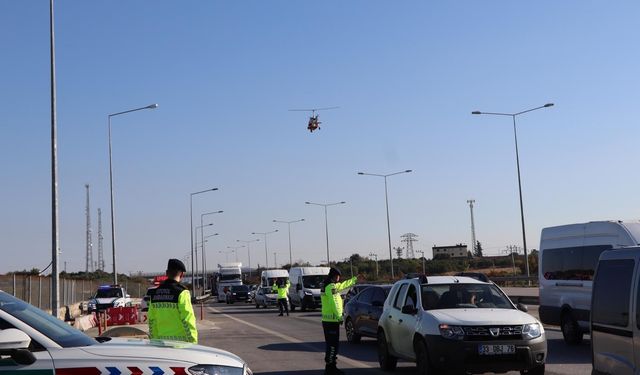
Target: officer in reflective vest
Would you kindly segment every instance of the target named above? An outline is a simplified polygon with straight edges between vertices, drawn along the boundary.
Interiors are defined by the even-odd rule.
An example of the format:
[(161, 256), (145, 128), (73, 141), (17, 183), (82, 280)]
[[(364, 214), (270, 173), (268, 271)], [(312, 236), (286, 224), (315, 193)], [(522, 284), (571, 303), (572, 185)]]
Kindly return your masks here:
[(336, 268), (331, 268), (323, 286), (321, 293), (322, 315), (322, 322), (324, 333), (326, 346), (325, 357), (325, 375), (337, 375), (344, 374), (341, 370), (337, 369), (336, 365), (339, 343), (339, 336), (340, 326), (343, 320), (342, 314), (343, 310), (343, 301), (339, 292), (352, 286), (357, 282), (357, 278), (353, 277), (346, 281), (340, 283), (341, 272)]
[(183, 341), (193, 343), (197, 343), (198, 339), (198, 334), (196, 326), (196, 320), (191, 301), (191, 297), (187, 288), (180, 283), (186, 271), (185, 265), (179, 259), (169, 259), (166, 274), (168, 278), (164, 281), (154, 290), (149, 291), (150, 297), (148, 313), (149, 330), (150, 338), (155, 339)]
[(286, 312), (287, 316), (289, 316), (288, 303), (288, 293), (290, 285), (290, 282), (287, 278), (286, 283), (281, 279), (279, 279), (272, 285), (272, 291), (278, 294), (279, 316), (283, 316), (283, 312)]

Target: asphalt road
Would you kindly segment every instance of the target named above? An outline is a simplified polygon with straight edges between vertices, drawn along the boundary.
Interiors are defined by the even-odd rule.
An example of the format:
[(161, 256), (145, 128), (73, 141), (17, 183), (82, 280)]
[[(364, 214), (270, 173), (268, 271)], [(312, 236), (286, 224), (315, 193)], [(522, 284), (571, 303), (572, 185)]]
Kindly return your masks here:
[[(319, 312), (296, 312), (287, 317), (279, 317), (275, 309), (256, 309), (254, 305), (239, 303), (232, 305), (211, 302), (205, 309), (205, 322), (198, 322), (201, 344), (217, 347), (235, 353), (248, 362), (254, 374), (269, 375), (321, 375), (324, 368), (324, 341)], [(546, 327), (548, 345), (547, 374), (591, 374), (590, 345), (588, 338), (579, 346), (571, 347), (564, 344), (561, 332), (555, 327)], [(338, 367), (344, 369), (347, 374), (357, 375), (372, 374), (389, 374), (380, 370), (377, 361), (376, 340), (364, 338), (360, 344), (348, 344), (342, 329), (338, 363)], [(399, 362), (396, 374), (414, 374), (416, 365), (406, 362)], [(534, 308), (530, 312), (535, 316), (538, 311)]]

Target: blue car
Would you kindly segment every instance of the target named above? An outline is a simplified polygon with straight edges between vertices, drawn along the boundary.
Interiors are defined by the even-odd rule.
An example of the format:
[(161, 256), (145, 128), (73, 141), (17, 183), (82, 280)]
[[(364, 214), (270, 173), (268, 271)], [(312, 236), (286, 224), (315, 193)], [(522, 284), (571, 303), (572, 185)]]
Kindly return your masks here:
[(362, 289), (357, 295), (353, 296), (345, 306), (344, 311), (346, 336), (349, 343), (358, 343), (362, 336), (377, 338), (377, 333), (378, 321), (382, 313), (384, 303), (390, 290), (393, 285), (371, 285), (366, 288)]

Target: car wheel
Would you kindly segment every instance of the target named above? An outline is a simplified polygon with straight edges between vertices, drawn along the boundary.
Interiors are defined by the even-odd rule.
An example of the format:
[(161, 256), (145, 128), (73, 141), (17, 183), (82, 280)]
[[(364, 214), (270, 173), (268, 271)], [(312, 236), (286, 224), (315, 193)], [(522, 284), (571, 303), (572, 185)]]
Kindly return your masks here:
[(536, 366), (528, 370), (523, 370), (519, 372), (523, 375), (544, 375), (545, 371), (545, 364), (541, 364), (543, 365)]
[(260, 307), (258, 303), (255, 304), (256, 309), (260, 309), (258, 308)]
[(384, 331), (380, 330), (378, 333), (377, 341), (378, 345), (378, 358), (380, 366), (383, 370), (388, 371), (394, 371), (397, 365), (397, 358), (391, 355), (388, 350), (388, 347)]
[(355, 330), (354, 324), (350, 318), (348, 318), (345, 322), (345, 327), (347, 339), (348, 342), (353, 343), (359, 343), (361, 339), (361, 335), (358, 334)]
[(294, 312), (296, 308), (296, 306), (292, 304), (291, 304), (290, 308), (291, 312)]
[(433, 372), (429, 358), (427, 348), (425, 342), (422, 340), (417, 340), (414, 344), (414, 349), (416, 357), (416, 365), (418, 374), (423, 375), (432, 374)]
[(561, 328), (564, 340), (566, 344), (572, 345), (576, 345), (581, 343), (583, 338), (583, 333), (581, 332), (578, 324), (569, 311), (562, 313), (561, 322)]

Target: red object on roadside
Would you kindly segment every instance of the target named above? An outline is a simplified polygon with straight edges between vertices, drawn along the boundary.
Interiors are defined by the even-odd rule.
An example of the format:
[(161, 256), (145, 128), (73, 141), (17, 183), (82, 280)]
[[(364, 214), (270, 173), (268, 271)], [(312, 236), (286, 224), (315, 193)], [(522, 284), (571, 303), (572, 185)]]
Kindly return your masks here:
[(168, 277), (166, 275), (163, 275), (159, 276), (154, 276), (153, 283), (153, 284), (157, 286), (161, 284), (163, 281), (167, 280)]
[(138, 309), (135, 307), (117, 307), (107, 309), (108, 320), (107, 325), (110, 326), (119, 325), (136, 324), (138, 321)]

